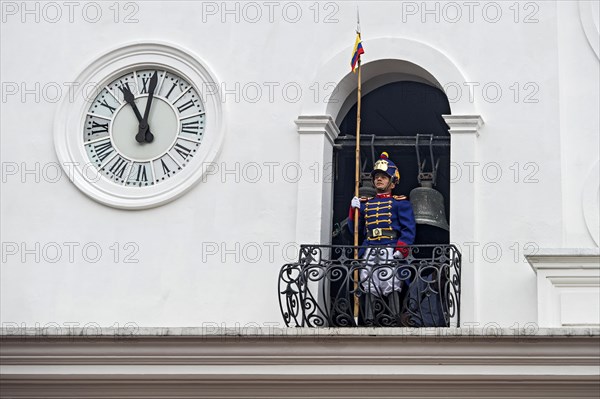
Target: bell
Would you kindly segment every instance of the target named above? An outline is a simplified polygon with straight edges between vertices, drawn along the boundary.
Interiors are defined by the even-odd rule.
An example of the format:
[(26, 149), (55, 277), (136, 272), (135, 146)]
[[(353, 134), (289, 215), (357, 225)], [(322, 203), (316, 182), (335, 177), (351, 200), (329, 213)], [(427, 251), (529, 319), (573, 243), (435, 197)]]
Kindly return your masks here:
[(413, 208), (416, 223), (429, 225), (440, 228), (446, 231), (449, 231), (449, 227), (445, 213), (444, 203), (444, 199), (441, 193), (434, 189), (432, 180), (423, 180), (421, 183), (422, 187), (417, 187), (410, 192), (410, 201)]
[(359, 188), (359, 197), (365, 197), (369, 198), (371, 197), (375, 197), (377, 193), (372, 181), (370, 174), (364, 174), (364, 172), (361, 176), (361, 184)]

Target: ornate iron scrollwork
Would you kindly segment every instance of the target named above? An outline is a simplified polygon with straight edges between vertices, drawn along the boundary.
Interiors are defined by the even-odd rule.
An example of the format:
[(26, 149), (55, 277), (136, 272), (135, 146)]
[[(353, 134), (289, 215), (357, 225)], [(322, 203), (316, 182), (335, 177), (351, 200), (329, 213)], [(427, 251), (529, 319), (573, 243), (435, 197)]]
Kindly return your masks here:
[[(393, 258), (394, 247), (370, 247), (301, 245), (298, 262), (286, 264), (280, 269), (278, 290), (280, 308), (285, 324), (290, 327), (348, 327), (359, 326), (402, 327), (443, 327), (460, 324), (460, 297), (461, 255), (454, 245), (434, 245), (408, 246), (408, 255), (402, 259)], [(354, 260), (355, 247), (364, 255)], [(358, 314), (355, 314), (355, 301), (358, 301)]]

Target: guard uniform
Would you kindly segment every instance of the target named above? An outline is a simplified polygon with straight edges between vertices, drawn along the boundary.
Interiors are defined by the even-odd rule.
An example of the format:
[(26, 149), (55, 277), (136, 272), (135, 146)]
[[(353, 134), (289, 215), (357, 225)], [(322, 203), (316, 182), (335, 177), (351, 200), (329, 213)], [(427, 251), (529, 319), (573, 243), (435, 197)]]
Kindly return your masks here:
[[(405, 196), (393, 196), (389, 194), (379, 194), (375, 197), (369, 198), (361, 198), (361, 206), (359, 212), (359, 229), (366, 234), (362, 246), (377, 245), (395, 245), (398, 247), (407, 245), (411, 245), (414, 241), (416, 225), (411, 204)], [(348, 225), (351, 233), (354, 233), (354, 209), (351, 207)], [(408, 250), (405, 248), (397, 248), (406, 256)]]
[[(402, 261), (397, 261), (395, 257), (408, 257), (409, 249), (403, 246), (413, 245), (416, 229), (416, 224), (411, 204), (405, 196), (396, 196), (386, 193), (370, 198), (361, 198), (360, 202), (358, 226), (365, 236), (359, 254), (365, 261), (365, 267), (360, 268), (360, 278), (358, 282), (365, 294), (360, 300), (362, 304), (363, 310), (360, 314), (359, 322), (368, 325), (385, 325), (394, 319), (399, 323), (402, 311), (403, 297), (407, 292), (406, 288), (411, 278), (410, 271), (403, 272), (397, 267)], [(376, 173), (384, 173), (391, 178), (387, 192), (392, 183), (397, 184), (400, 178), (397, 166), (388, 159), (388, 154), (384, 152), (376, 163), (371, 174), (374, 179)], [(354, 234), (354, 217), (355, 209), (351, 206), (348, 224), (349, 230)], [(353, 198), (354, 206), (358, 205)]]
[[(376, 245), (394, 245), (398, 247), (413, 244), (415, 236), (416, 226), (413, 210), (410, 202), (407, 197), (388, 194), (379, 194), (375, 197), (368, 198), (364, 197), (360, 199), (361, 203), (359, 214), (359, 231), (363, 232), (365, 239), (361, 245), (365, 246)], [(372, 175), (383, 170), (391, 178), (393, 183), (397, 183), (400, 177), (396, 165), (387, 158), (387, 153), (384, 152), (376, 163)], [(350, 207), (348, 225), (350, 232), (354, 234), (354, 208)], [(405, 257), (408, 253), (408, 248), (397, 248)], [(364, 254), (364, 248), (360, 255)]]

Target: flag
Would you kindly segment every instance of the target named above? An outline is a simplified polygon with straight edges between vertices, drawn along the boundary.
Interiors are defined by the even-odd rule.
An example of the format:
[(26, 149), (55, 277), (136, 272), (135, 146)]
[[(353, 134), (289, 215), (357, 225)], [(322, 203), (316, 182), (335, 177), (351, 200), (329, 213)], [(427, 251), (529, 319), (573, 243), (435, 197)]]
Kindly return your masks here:
[(358, 64), (360, 59), (360, 55), (364, 53), (364, 49), (363, 49), (361, 40), (360, 33), (357, 32), (357, 34), (355, 44), (353, 49), (353, 53), (351, 61), (351, 68), (352, 72), (355, 72), (355, 70)]

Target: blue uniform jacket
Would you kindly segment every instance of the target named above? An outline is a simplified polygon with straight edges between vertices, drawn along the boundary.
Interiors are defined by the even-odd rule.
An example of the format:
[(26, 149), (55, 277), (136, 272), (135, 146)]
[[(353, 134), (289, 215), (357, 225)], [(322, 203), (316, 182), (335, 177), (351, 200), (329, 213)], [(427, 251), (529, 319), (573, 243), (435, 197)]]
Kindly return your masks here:
[[(414, 241), (416, 228), (413, 210), (411, 204), (405, 196), (394, 196), (387, 194), (379, 194), (375, 197), (371, 198), (361, 198), (361, 205), (359, 213), (359, 230), (364, 233), (365, 237), (362, 246), (375, 245), (412, 245)], [(385, 232), (390, 230), (383, 230), (383, 236), (369, 238), (367, 232), (376, 229), (393, 229), (397, 234), (397, 238), (393, 239), (388, 236), (385, 236)], [(354, 234), (354, 208), (350, 207), (350, 212), (348, 222), (348, 227), (351, 233)], [(408, 249), (400, 250), (405, 256), (408, 254)], [(365, 251), (361, 250), (361, 255)]]

